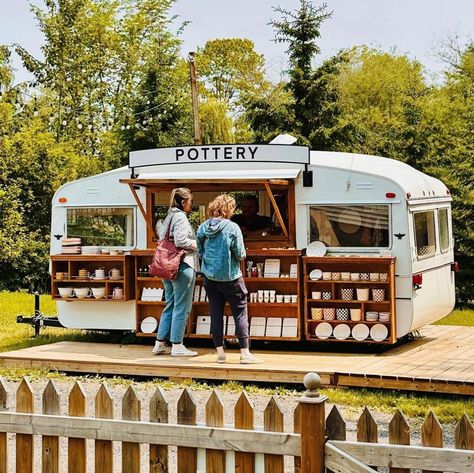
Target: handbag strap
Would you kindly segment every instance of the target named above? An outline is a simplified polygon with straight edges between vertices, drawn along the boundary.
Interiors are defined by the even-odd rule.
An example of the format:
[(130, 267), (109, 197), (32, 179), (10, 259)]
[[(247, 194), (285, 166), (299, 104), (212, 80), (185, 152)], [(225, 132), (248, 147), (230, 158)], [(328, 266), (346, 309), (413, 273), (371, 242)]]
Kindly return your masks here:
[(170, 240), (170, 232), (172, 223), (174, 216), (174, 214), (173, 214), (170, 219), (170, 221), (167, 229), (165, 235), (165, 240)]

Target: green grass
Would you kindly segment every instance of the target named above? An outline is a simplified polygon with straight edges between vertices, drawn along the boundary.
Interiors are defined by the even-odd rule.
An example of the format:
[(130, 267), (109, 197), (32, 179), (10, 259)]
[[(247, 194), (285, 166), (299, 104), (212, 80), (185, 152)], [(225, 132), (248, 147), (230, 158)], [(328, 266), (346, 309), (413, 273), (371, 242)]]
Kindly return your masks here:
[(437, 325), (447, 325), (470, 326), (474, 326), (474, 309), (468, 308), (463, 308), (465, 309), (454, 310), (451, 314), (446, 317), (435, 323)]
[[(431, 409), (442, 422), (458, 421), (465, 412), (474, 420), (474, 398), (413, 393), (402, 393), (394, 391), (359, 389), (330, 389), (321, 389), (322, 394), (328, 396), (330, 402), (343, 407), (358, 416), (362, 406), (368, 406), (371, 410), (390, 414), (399, 408), (408, 416), (415, 419), (424, 418)], [(32, 295), (24, 293), (16, 293), (0, 292), (0, 352), (13, 350), (61, 341), (112, 342), (111, 335), (74, 330), (49, 328), (42, 331), (40, 337), (32, 338), (33, 330), (31, 326), (16, 323), (16, 315), (32, 316), (34, 309), (34, 299)], [(193, 390), (209, 390), (215, 388), (229, 392), (239, 392), (243, 389), (252, 394), (284, 396), (300, 395), (303, 387), (296, 388), (286, 386), (265, 387), (240, 383), (232, 380), (222, 383), (210, 384), (188, 380), (180, 384), (160, 379), (150, 380), (116, 377), (102, 377), (95, 375), (74, 377), (45, 369), (11, 368), (0, 368), (0, 375), (11, 381), (17, 381), (26, 376), (34, 380), (49, 378), (61, 380), (77, 380), (104, 382), (110, 386), (137, 384), (153, 386), (160, 386), (164, 389), (171, 389), (186, 386)], [(474, 310), (470, 309), (457, 310), (437, 323), (448, 325), (474, 325)], [(41, 309), (44, 314), (55, 315), (56, 307), (50, 296), (41, 296)]]
[[(63, 341), (110, 341), (110, 335), (74, 330), (70, 330), (50, 328), (41, 331), (40, 336), (36, 338), (31, 338), (35, 331), (29, 324), (16, 324), (16, 317), (21, 314), (29, 317), (33, 315), (34, 311), (34, 297), (30, 294), (19, 292), (12, 293), (8, 292), (0, 292), (0, 352), (16, 350), (24, 348)], [(40, 306), (43, 314), (52, 316), (56, 315), (56, 303), (47, 295), (41, 296)]]

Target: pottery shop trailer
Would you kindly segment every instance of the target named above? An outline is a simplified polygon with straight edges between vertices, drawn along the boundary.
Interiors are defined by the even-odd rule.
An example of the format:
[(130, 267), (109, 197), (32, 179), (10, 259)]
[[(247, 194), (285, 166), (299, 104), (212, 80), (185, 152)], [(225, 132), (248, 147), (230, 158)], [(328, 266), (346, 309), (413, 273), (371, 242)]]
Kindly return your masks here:
[[(443, 183), (401, 162), (381, 157), (346, 153), (311, 151), (305, 146), (240, 144), (151, 149), (130, 153), (129, 166), (64, 184), (55, 194), (52, 203), (51, 247), (51, 293), (57, 304), (58, 320), (68, 328), (135, 331), (138, 336), (153, 337), (165, 303), (161, 279), (150, 277), (148, 270), (156, 242), (156, 229), (166, 214), (171, 190), (176, 187), (188, 187), (193, 191), (194, 207), (190, 219), (195, 228), (206, 219), (207, 204), (223, 192), (233, 193), (239, 203), (248, 194), (258, 199), (259, 213), (271, 219), (271, 228), (245, 237), (247, 257), (242, 266), (249, 297), (250, 334), (253, 339), (275, 341), (347, 342), (390, 344), (422, 326), (436, 321), (450, 313), (455, 303), (454, 261), (450, 193)], [(211, 337), (209, 311), (202, 278), (198, 277), (186, 335), (187, 339)], [(226, 337), (234, 337), (233, 320), (226, 308)], [(76, 288), (90, 288), (85, 298), (74, 297)], [(91, 278), (96, 273), (105, 278)]]

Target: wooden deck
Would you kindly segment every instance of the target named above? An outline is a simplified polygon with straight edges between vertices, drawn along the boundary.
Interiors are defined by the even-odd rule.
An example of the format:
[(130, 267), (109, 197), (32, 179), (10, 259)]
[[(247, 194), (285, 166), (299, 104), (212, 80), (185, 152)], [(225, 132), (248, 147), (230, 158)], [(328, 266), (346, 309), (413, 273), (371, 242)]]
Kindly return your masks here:
[[(320, 351), (304, 352), (260, 351), (256, 352), (264, 362), (258, 365), (239, 365), (237, 352), (231, 351), (228, 356), (228, 363), (221, 365), (215, 363), (214, 351), (210, 349), (198, 349), (199, 356), (189, 359), (151, 355), (151, 346), (71, 342), (63, 342), (24, 349), (0, 354), (0, 365), (7, 367), (43, 367), (69, 372), (180, 378), (250, 381), (278, 383), (301, 383), (304, 375), (311, 370), (319, 373), (324, 385), (347, 387), (363, 387), (474, 395), (474, 327), (428, 326), (422, 329), (422, 338), (391, 349), (381, 354), (352, 354), (347, 352), (333, 353), (323, 352), (324, 345), (318, 346)], [(340, 350), (349, 350), (345, 343)]]

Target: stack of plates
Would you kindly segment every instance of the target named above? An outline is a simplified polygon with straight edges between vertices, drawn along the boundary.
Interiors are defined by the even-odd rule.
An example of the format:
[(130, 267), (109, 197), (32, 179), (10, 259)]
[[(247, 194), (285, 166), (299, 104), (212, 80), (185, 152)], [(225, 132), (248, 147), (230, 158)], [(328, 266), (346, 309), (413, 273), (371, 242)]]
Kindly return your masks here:
[(80, 254), (81, 252), (81, 239), (79, 238), (64, 238), (61, 240), (62, 248), (62, 254)]
[(390, 312), (380, 312), (379, 315), (379, 321), (382, 322), (390, 322)]
[(379, 312), (367, 311), (365, 315), (365, 319), (368, 321), (378, 321), (379, 317)]

